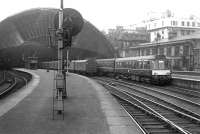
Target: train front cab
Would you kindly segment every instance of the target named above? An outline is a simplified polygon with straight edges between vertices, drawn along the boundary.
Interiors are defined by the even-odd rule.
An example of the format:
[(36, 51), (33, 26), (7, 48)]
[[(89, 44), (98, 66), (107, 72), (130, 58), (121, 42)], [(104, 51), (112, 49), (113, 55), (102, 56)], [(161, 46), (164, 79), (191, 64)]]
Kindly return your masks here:
[(170, 84), (171, 80), (172, 80), (171, 76), (171, 72), (168, 65), (168, 59), (167, 61), (166, 57), (156, 57), (155, 60), (152, 61), (153, 65), (152, 63), (152, 76), (151, 83), (159, 85), (163, 85)]

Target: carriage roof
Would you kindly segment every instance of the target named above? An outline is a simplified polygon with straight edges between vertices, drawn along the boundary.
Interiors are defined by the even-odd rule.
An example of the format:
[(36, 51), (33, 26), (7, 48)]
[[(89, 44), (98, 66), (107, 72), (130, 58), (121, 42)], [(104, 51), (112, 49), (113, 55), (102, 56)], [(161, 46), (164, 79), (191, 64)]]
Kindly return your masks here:
[(107, 61), (114, 61), (116, 59), (112, 58), (110, 59), (99, 59), (95, 60), (98, 62)]
[(145, 60), (150, 60), (155, 59), (155, 56), (153, 55), (149, 56), (143, 56), (133, 57), (119, 58), (116, 59), (116, 62), (125, 61), (129, 61), (138, 60), (142, 60), (140, 61)]
[(70, 62), (82, 63), (83, 62), (87, 62), (87, 60), (73, 60)]

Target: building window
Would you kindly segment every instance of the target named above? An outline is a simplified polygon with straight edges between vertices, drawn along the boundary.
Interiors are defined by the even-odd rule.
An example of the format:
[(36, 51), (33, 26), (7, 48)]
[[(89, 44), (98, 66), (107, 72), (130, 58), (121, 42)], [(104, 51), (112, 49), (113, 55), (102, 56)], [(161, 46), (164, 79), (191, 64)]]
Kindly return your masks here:
[(146, 50), (146, 55), (150, 55), (150, 49), (148, 47)]
[(190, 26), (190, 22), (187, 22), (187, 26)]
[(167, 56), (171, 56), (171, 47), (168, 47), (167, 50)]
[(188, 56), (189, 54), (189, 46), (183, 46), (183, 54), (184, 56)]
[(190, 31), (193, 33), (195, 33), (195, 30)]
[(156, 28), (156, 23), (154, 23), (154, 27)]
[(139, 56), (140, 51), (138, 50), (140, 49), (136, 49), (136, 53), (135, 56)]
[(157, 53), (157, 46), (156, 48), (152, 48), (152, 55), (156, 55)]
[(171, 56), (175, 56), (175, 47), (173, 45), (171, 48)]
[(134, 42), (132, 42), (132, 46), (136, 46), (137, 44)]
[(164, 34), (164, 30), (162, 30), (162, 34)]
[(127, 42), (127, 46), (128, 48), (130, 43), (128, 42)]
[(150, 48), (150, 55), (153, 55), (153, 50), (154, 49)]
[(159, 49), (159, 53), (160, 55), (164, 55), (164, 48), (162, 47), (160, 48)]
[(183, 20), (181, 23), (183, 27), (184, 25), (185, 24)]
[(174, 26), (178, 25), (177, 24), (177, 21), (171, 21), (171, 25)]
[(198, 24), (198, 27), (200, 27), (200, 23), (196, 23)]
[(167, 53), (167, 47), (164, 47), (164, 54), (166, 57)]
[(164, 26), (164, 21), (162, 21), (162, 26)]
[(141, 56), (144, 56), (144, 51), (145, 50), (141, 49)]
[(183, 56), (183, 46), (180, 46), (180, 51), (179, 49), (180, 56)]
[(126, 42), (124, 40), (123, 47), (124, 48), (126, 48)]
[(175, 56), (179, 56), (180, 50), (179, 46), (175, 46)]
[(195, 27), (195, 22), (192, 22), (192, 26)]
[(181, 30), (181, 35), (185, 35), (185, 34), (184, 30)]

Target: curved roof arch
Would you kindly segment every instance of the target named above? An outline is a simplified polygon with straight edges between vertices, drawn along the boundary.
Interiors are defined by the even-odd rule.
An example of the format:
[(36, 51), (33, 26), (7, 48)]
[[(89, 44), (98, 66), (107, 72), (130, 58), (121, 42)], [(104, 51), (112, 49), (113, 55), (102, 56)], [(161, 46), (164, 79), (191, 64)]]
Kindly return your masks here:
[[(9, 17), (4, 20), (0, 23), (0, 52), (4, 51), (4, 55), (6, 52), (8, 56), (10, 53), (12, 56), (12, 51), (20, 49), (20, 56), (31, 56), (34, 54), (40, 58), (39, 56), (43, 55), (45, 59), (50, 56), (52, 60), (52, 57), (48, 54), (52, 55), (57, 56), (56, 54), (49, 53), (45, 56), (43, 53), (48, 50), (47, 47), (49, 47), (49, 33), (48, 29), (54, 27), (54, 18), (58, 11), (58, 9), (46, 8), (36, 8), (38, 9), (33, 9), (22, 12)], [(93, 57), (100, 58), (109, 58), (114, 57), (114, 49), (110, 43), (102, 33), (89, 22), (86, 20), (84, 20), (84, 25), (82, 31), (74, 38), (73, 45), (71, 49), (71, 54), (70, 52), (71, 59), (81, 59)], [(26, 55), (26, 52), (29, 47), (32, 52)], [(11, 49), (12, 47), (12, 50), (8, 50)], [(50, 51), (53, 52), (55, 51)]]

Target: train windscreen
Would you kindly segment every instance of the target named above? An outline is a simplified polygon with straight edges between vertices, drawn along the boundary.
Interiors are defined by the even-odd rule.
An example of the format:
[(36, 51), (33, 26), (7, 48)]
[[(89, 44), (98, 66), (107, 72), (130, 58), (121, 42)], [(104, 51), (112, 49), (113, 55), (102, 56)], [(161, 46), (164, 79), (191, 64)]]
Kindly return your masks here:
[(163, 70), (167, 69), (167, 65), (166, 67), (165, 62), (164, 60), (157, 60), (153, 61), (153, 69), (159, 70)]

